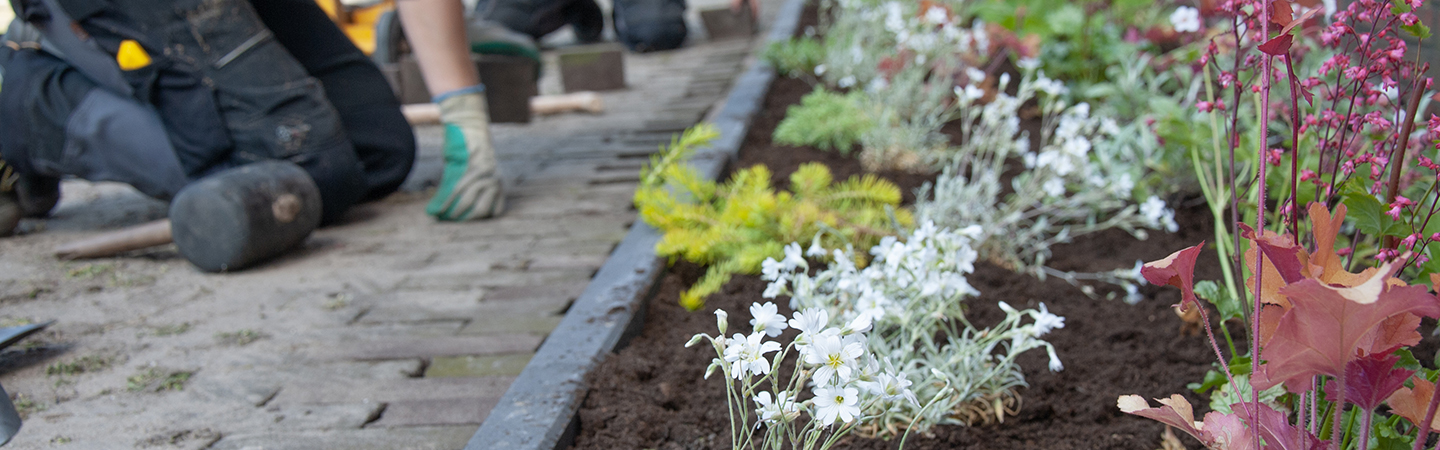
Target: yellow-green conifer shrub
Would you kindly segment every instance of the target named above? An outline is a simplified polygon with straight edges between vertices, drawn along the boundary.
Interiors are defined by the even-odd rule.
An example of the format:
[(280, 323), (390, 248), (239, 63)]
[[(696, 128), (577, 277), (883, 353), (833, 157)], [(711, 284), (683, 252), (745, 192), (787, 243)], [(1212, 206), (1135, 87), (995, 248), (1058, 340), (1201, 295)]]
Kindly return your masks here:
[(898, 207), (901, 197), (898, 187), (869, 173), (836, 184), (824, 164), (805, 163), (790, 176), (791, 192), (777, 191), (770, 185), (771, 173), (762, 164), (734, 172), (726, 183), (718, 184), (701, 176), (684, 161), (697, 147), (705, 145), (719, 135), (714, 126), (702, 124), (685, 131), (641, 170), (641, 183), (634, 198), (641, 219), (665, 233), (655, 250), (660, 255), (708, 266), (704, 276), (680, 296), (682, 305), (692, 310), (702, 307), (707, 296), (715, 292), (735, 274), (757, 274), (766, 257), (782, 258), (784, 244), (809, 240), (823, 230), (820, 244), (828, 248), (845, 247), (870, 248), (885, 236), (897, 234), (914, 221), (910, 212)]

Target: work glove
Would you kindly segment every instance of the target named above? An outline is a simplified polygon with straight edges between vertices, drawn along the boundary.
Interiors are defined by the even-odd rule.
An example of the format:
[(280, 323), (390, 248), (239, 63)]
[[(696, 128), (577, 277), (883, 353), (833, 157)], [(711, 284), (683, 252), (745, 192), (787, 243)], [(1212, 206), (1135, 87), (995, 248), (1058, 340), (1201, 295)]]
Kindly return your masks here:
[(427, 207), (427, 213), (442, 221), (464, 221), (490, 218), (503, 212), (505, 199), (489, 129), (489, 122), (484, 92), (468, 92), (448, 96), (439, 101), (440, 118), (445, 128), (443, 155), (445, 163), (441, 181), (437, 191)]

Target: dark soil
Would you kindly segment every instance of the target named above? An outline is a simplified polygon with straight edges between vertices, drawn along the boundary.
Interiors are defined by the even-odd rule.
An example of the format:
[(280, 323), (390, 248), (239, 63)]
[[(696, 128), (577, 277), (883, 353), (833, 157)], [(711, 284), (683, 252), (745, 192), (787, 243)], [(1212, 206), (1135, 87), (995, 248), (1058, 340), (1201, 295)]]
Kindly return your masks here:
[[(1206, 401), (1184, 388), (1187, 383), (1199, 381), (1215, 359), (1203, 336), (1181, 335), (1181, 322), (1169, 306), (1179, 301), (1178, 289), (1149, 286), (1141, 289), (1148, 299), (1134, 306), (1119, 301), (1088, 298), (1075, 287), (1054, 278), (1044, 281), (981, 263), (969, 280), (983, 295), (966, 301), (971, 309), (967, 316), (980, 327), (1003, 318), (995, 302), (1004, 301), (1018, 307), (1036, 307), (1044, 301), (1051, 311), (1066, 318), (1066, 327), (1047, 336), (1067, 368), (1059, 373), (1048, 372), (1046, 354), (1036, 350), (1019, 358), (1030, 387), (1021, 391), (1023, 405), (1019, 415), (997, 425), (936, 427), (934, 437), (911, 436), (907, 449), (1157, 449), (1164, 427), (1160, 423), (1120, 413), (1114, 403), (1121, 394), (1138, 394), (1151, 399), (1186, 394), (1201, 412)], [(714, 353), (707, 345), (687, 349), (682, 346), (695, 333), (716, 333), (714, 309), (729, 311), (732, 328), (748, 327), (748, 305), (759, 299), (765, 283), (754, 276), (738, 276), (708, 300), (704, 311), (688, 312), (677, 305), (678, 295), (701, 275), (701, 268), (682, 263), (671, 268), (651, 302), (642, 334), (600, 365), (590, 378), (591, 390), (579, 414), (581, 426), (576, 449), (730, 449), (727, 411), (722, 380), (701, 378)], [(1213, 236), (1203, 205), (1178, 211), (1181, 233), (1154, 233), (1142, 242), (1119, 230), (1095, 234), (1055, 248), (1050, 266), (1063, 270), (1095, 271), (1132, 267), (1137, 260), (1152, 261)], [(819, 161), (830, 167), (838, 179), (862, 172), (856, 160), (816, 149), (772, 145), (769, 136), (785, 109), (811, 88), (799, 80), (778, 79), (742, 148), (738, 168), (762, 163), (772, 168), (776, 186), (785, 187), (788, 174), (805, 161)], [(857, 449), (896, 448), (899, 442), (848, 438), (838, 448)], [(882, 173), (908, 192), (934, 175)], [(1200, 279), (1219, 279), (1211, 252), (1201, 259)]]
[[(1118, 300), (1091, 299), (1058, 278), (1042, 281), (981, 262), (969, 280), (983, 295), (968, 300), (970, 321), (983, 327), (1004, 317), (995, 302), (1033, 308), (1043, 301), (1053, 313), (1066, 317), (1065, 327), (1047, 335), (1065, 365), (1064, 372), (1050, 373), (1044, 351), (1033, 351), (1019, 358), (1030, 386), (1020, 391), (1023, 401), (1020, 413), (1001, 424), (971, 427), (947, 426), (934, 428), (934, 436), (911, 436), (906, 449), (1121, 449), (1152, 450), (1160, 447), (1161, 423), (1120, 413), (1115, 399), (1128, 393), (1156, 399), (1178, 393), (1187, 396), (1202, 415), (1206, 401), (1184, 387), (1200, 380), (1216, 359), (1204, 337), (1181, 335), (1181, 322), (1170, 306), (1180, 300), (1177, 289), (1151, 286), (1140, 288), (1147, 298), (1133, 307)], [(589, 377), (590, 391), (579, 412), (581, 428), (575, 449), (730, 449), (729, 422), (722, 379), (703, 380), (703, 372), (715, 354), (710, 346), (682, 347), (696, 333), (716, 334), (714, 309), (726, 309), (732, 329), (748, 328), (748, 305), (760, 299), (765, 283), (755, 276), (738, 276), (708, 299), (703, 311), (689, 312), (678, 306), (678, 295), (704, 272), (701, 267), (681, 262), (664, 275), (658, 292), (649, 302), (644, 330), (624, 348), (602, 362)], [(1152, 233), (1149, 240), (1139, 241), (1118, 229), (1083, 237), (1073, 243), (1054, 247), (1050, 266), (1062, 270), (1097, 271), (1132, 267), (1137, 260), (1152, 261), (1213, 236), (1211, 222), (1203, 204), (1178, 210), (1179, 234)], [(789, 175), (802, 163), (816, 161), (828, 166), (838, 181), (864, 172), (855, 158), (821, 150), (772, 144), (770, 135), (789, 107), (814, 88), (801, 80), (777, 78), (761, 112), (756, 116), (733, 169), (763, 164), (772, 170), (774, 187), (787, 188)], [(914, 190), (935, 175), (885, 171), (879, 175), (901, 186), (905, 204), (914, 203)], [(899, 442), (849, 437), (837, 449), (896, 449)], [(1213, 252), (1202, 254), (1198, 279), (1219, 279)], [(815, 16), (809, 11), (799, 29)], [(1194, 448), (1196, 443), (1184, 435), (1181, 439)], [(776, 302), (787, 313), (784, 300)]]

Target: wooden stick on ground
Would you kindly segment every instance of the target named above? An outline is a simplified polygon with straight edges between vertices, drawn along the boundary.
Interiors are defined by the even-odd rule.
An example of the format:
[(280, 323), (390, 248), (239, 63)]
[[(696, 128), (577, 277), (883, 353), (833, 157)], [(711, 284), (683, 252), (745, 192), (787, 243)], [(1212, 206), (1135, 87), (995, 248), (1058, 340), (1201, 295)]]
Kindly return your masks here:
[(57, 258), (65, 260), (94, 258), (112, 256), (120, 253), (172, 243), (171, 227), (168, 218), (102, 234), (90, 238), (64, 245), (55, 249), (54, 253)]

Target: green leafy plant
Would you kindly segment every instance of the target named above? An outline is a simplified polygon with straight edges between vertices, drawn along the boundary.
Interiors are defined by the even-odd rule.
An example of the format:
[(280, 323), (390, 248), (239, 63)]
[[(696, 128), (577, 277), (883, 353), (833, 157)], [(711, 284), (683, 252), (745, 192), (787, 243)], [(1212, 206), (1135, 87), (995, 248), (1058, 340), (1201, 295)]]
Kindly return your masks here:
[(790, 176), (790, 192), (776, 190), (770, 185), (771, 173), (762, 165), (736, 171), (723, 185), (707, 179), (684, 161), (698, 148), (719, 135), (714, 126), (699, 125), (683, 133), (641, 170), (641, 182), (633, 199), (642, 219), (665, 234), (656, 247), (657, 254), (709, 266), (704, 276), (681, 296), (681, 304), (693, 310), (702, 306), (706, 296), (715, 292), (736, 273), (758, 273), (765, 258), (781, 255), (783, 243), (807, 239), (826, 229), (825, 244), (837, 247), (847, 244), (868, 247), (913, 221), (909, 212), (898, 208), (901, 193), (895, 185), (871, 175), (860, 176), (835, 184), (827, 167), (816, 163), (804, 164)]
[(776, 143), (799, 146), (811, 146), (824, 150), (834, 150), (847, 155), (864, 134), (874, 126), (874, 119), (867, 115), (863, 107), (866, 102), (864, 94), (857, 91), (845, 94), (830, 91), (818, 86), (814, 91), (802, 98), (800, 104), (789, 107), (785, 117), (775, 128), (773, 139)]
[(819, 40), (811, 38), (792, 38), (786, 40), (774, 42), (768, 46), (762, 56), (765, 61), (769, 63), (780, 73), (793, 78), (800, 78), (813, 81), (816, 67), (823, 63), (825, 55), (825, 49)]

